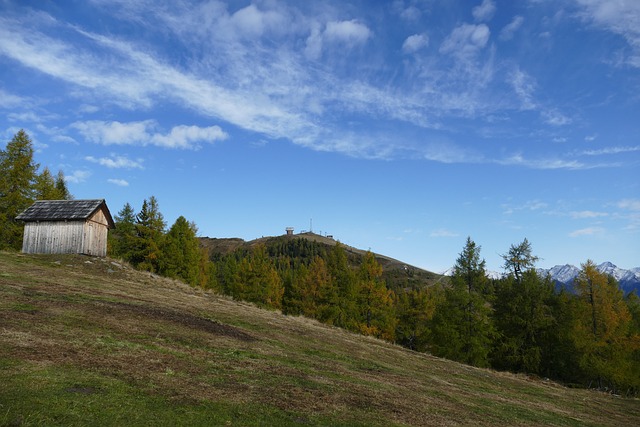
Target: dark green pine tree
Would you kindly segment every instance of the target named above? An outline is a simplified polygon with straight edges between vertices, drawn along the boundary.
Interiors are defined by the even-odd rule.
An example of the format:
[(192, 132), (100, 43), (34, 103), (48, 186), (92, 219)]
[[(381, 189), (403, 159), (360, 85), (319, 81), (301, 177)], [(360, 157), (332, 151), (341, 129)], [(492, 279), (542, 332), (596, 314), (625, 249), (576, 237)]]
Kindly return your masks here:
[(431, 341), (431, 349), (433, 354), (476, 366), (483, 367), (489, 366), (489, 352), (495, 336), (495, 332), (491, 317), (491, 309), (484, 296), (484, 290), (488, 283), (485, 268), (485, 261), (480, 259), (480, 248), (468, 237), (465, 247), (459, 256), (453, 269), (450, 287), (446, 288), (444, 301), (437, 306), (433, 321)]
[(35, 184), (38, 166), (33, 160), (34, 150), (31, 140), (24, 130), (20, 130), (13, 137), (4, 150), (0, 150), (0, 249), (13, 249), (17, 250), (21, 249), (23, 224), (14, 220), (16, 216), (32, 204), (35, 199)]
[(520, 282), (525, 271), (534, 268), (536, 263), (539, 259), (538, 257), (533, 255), (531, 243), (525, 238), (519, 245), (511, 245), (507, 254), (501, 255), (505, 262), (504, 263), (504, 268), (508, 273), (513, 275), (516, 281)]
[(170, 228), (165, 237), (164, 242), (160, 273), (168, 277), (180, 279), (193, 286), (199, 284), (200, 274), (200, 263), (202, 255), (196, 233), (195, 225), (189, 222), (181, 215)]
[(263, 245), (258, 245), (251, 253), (248, 257), (244, 257), (240, 262), (238, 266), (239, 286), (235, 292), (235, 297), (245, 300), (257, 303), (259, 305), (270, 308), (279, 309), (282, 307), (282, 299), (284, 291), (284, 287), (273, 262), (268, 256), (266, 249)]
[(115, 229), (110, 231), (108, 237), (110, 257), (119, 258), (134, 264), (134, 254), (138, 238), (136, 226), (136, 215), (134, 210), (131, 205), (127, 202), (114, 218), (115, 225)]
[(137, 235), (136, 244), (132, 252), (132, 262), (138, 269), (154, 272), (158, 272), (160, 268), (162, 252), (161, 248), (166, 224), (163, 216), (159, 209), (157, 199), (152, 195), (149, 200), (144, 199), (142, 207), (136, 218), (136, 227)]
[(328, 254), (327, 267), (332, 285), (336, 290), (336, 299), (332, 306), (331, 312), (326, 312), (325, 322), (340, 327), (351, 330), (358, 330), (357, 314), (356, 307), (356, 280), (355, 275), (351, 268), (343, 245), (339, 241)]
[(51, 173), (48, 167), (45, 167), (40, 174), (36, 176), (35, 183), (34, 182), (35, 198), (37, 200), (60, 200), (57, 188), (56, 187), (54, 178)]
[(387, 289), (385, 283), (381, 279), (383, 270), (372, 252), (368, 251), (359, 269), (357, 279), (357, 302), (359, 331), (365, 335), (371, 335), (392, 341), (394, 340), (396, 321), (394, 309), (394, 295), (392, 291)]
[(52, 175), (48, 167), (45, 167), (41, 173), (37, 175), (34, 183), (35, 199), (38, 200), (70, 200), (73, 198), (67, 187), (63, 172), (59, 171), (55, 179)]
[(55, 179), (55, 186), (57, 190), (57, 196), (59, 200), (72, 200), (73, 196), (70, 192), (68, 188), (64, 174), (62, 170), (60, 170), (57, 175)]
[(541, 278), (532, 267), (525, 271), (520, 273), (520, 281), (516, 281), (515, 274), (510, 274), (496, 283), (496, 291), (494, 305), (494, 321), (499, 337), (496, 341), (492, 355), (493, 366), (499, 369), (547, 375), (544, 361), (550, 358), (557, 341), (555, 336), (559, 331), (553, 308), (557, 304), (555, 300), (557, 296), (554, 291), (554, 286), (550, 278)]
[(396, 300), (397, 325), (396, 330), (396, 342), (399, 344), (412, 350), (424, 352), (428, 349), (430, 329), (430, 323), (434, 315), (437, 302), (437, 293), (436, 288), (429, 288), (425, 289), (415, 289), (407, 290), (398, 294)]

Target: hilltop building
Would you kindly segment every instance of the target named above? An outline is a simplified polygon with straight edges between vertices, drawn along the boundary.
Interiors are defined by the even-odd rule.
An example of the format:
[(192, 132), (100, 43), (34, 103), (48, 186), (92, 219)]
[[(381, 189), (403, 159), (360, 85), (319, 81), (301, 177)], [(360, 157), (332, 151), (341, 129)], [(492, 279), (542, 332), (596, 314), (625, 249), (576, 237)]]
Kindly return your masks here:
[(25, 222), (22, 251), (24, 253), (65, 254), (74, 253), (95, 256), (106, 256), (108, 230), (116, 227), (104, 199), (95, 199), (93, 200), (45, 200), (37, 201), (15, 218)]

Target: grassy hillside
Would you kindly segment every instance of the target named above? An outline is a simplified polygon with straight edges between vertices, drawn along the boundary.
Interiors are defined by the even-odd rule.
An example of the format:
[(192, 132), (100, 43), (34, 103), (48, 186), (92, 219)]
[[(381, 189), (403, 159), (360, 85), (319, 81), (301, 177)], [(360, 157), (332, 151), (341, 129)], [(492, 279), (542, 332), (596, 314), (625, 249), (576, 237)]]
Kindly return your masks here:
[(111, 260), (72, 256), (32, 256), (0, 252), (0, 425), (368, 425), (640, 425), (640, 401), (624, 399), (590, 391), (564, 388), (554, 383), (469, 367), (423, 354), (414, 353), (385, 342), (348, 333), (304, 318), (287, 317), (128, 268)]

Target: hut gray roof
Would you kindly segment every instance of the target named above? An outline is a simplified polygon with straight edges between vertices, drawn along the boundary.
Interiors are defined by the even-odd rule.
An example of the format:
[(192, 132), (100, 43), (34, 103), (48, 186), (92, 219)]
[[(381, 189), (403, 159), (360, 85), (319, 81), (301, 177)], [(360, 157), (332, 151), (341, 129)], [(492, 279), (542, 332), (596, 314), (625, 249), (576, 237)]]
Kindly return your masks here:
[(46, 221), (85, 220), (89, 218), (100, 209), (102, 208), (109, 224), (109, 228), (114, 228), (115, 224), (107, 207), (104, 199), (92, 199), (90, 200), (43, 200), (37, 201), (31, 206), (17, 216), (15, 218), (26, 222), (41, 221)]

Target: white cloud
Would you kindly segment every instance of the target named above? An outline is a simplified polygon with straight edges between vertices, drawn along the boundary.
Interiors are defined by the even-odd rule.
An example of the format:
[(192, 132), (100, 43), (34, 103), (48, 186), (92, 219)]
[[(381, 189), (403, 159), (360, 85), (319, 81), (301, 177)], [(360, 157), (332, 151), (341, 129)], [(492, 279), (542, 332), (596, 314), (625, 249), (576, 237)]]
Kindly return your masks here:
[(507, 77), (508, 81), (512, 86), (521, 103), (521, 108), (524, 110), (528, 110), (535, 109), (537, 106), (534, 100), (534, 93), (537, 85), (535, 80), (525, 72), (521, 71), (519, 67), (516, 67)]
[(70, 175), (65, 175), (65, 181), (73, 183), (80, 183), (84, 182), (91, 176), (91, 172), (86, 170), (76, 170)]
[(434, 230), (430, 233), (430, 237), (458, 237), (460, 233), (453, 232), (443, 228), (435, 230)]
[(365, 25), (355, 20), (347, 21), (332, 21), (328, 22), (323, 30), (320, 24), (316, 23), (312, 25), (311, 32), (306, 41), (306, 46), (305, 53), (308, 58), (313, 59), (319, 59), (326, 45), (332, 45), (341, 49), (350, 49), (365, 44), (369, 38), (373, 37), (373, 32)]
[(423, 155), (425, 159), (442, 163), (450, 164), (457, 163), (480, 163), (484, 160), (478, 154), (450, 142), (443, 141), (439, 142), (428, 142), (423, 150)]
[(586, 150), (579, 153), (581, 155), (591, 156), (608, 155), (636, 152), (640, 151), (640, 146), (619, 146), (615, 147), (606, 147), (601, 149), (593, 150)]
[(279, 30), (286, 27), (288, 23), (285, 17), (273, 10), (262, 11), (257, 8), (255, 4), (252, 4), (239, 10), (232, 15), (230, 19), (234, 26), (238, 29), (240, 34), (253, 37), (261, 36), (265, 31), (274, 30)]
[(483, 0), (481, 5), (477, 6), (472, 9), (472, 13), (474, 17), (477, 22), (487, 21), (491, 20), (494, 14), (495, 14), (496, 8), (495, 4), (493, 0)]
[(548, 203), (538, 200), (531, 200), (525, 202), (522, 204), (514, 206), (508, 204), (502, 205), (503, 210), (503, 214), (507, 215), (511, 215), (515, 212), (524, 211), (537, 211), (548, 208)]
[(124, 156), (114, 156), (110, 157), (96, 158), (92, 156), (86, 156), (85, 160), (105, 166), (109, 168), (126, 168), (130, 169), (134, 168), (141, 169), (143, 168), (142, 164), (143, 160), (142, 159), (136, 160), (132, 160)]
[(326, 39), (330, 41), (345, 43), (352, 45), (364, 44), (373, 34), (369, 28), (365, 25), (360, 23), (356, 20), (352, 20), (348, 21), (333, 21), (327, 23), (324, 33)]
[(591, 23), (596, 26), (621, 36), (626, 40), (630, 47), (632, 52), (626, 60), (629, 65), (636, 67), (640, 67), (640, 2), (633, 0), (574, 0), (580, 7), (579, 16), (584, 20)]
[(455, 28), (449, 36), (445, 39), (440, 47), (440, 52), (451, 54), (459, 58), (464, 59), (473, 57), (481, 50), (485, 47), (489, 39), (490, 33), (489, 27), (484, 24), (474, 25), (465, 23)]
[(428, 35), (423, 33), (424, 34), (415, 34), (408, 37), (405, 40), (402, 47), (402, 51), (409, 54), (414, 53), (421, 49), (429, 45), (429, 39)]
[(570, 212), (570, 216), (575, 219), (590, 219), (609, 216), (609, 214), (605, 212), (600, 212), (585, 210), (587, 211), (576, 211)]
[(120, 179), (115, 179), (111, 178), (106, 180), (108, 182), (115, 185), (123, 187), (129, 186), (129, 184), (126, 180)]
[(163, 134), (153, 131), (157, 126), (156, 121), (149, 120), (145, 121), (124, 123), (116, 121), (109, 122), (95, 121), (75, 122), (70, 126), (77, 130), (88, 140), (94, 143), (106, 145), (139, 145), (143, 146), (152, 145), (168, 148), (195, 149), (200, 148), (200, 143), (213, 143), (227, 138), (227, 134), (217, 126), (203, 128), (195, 126), (176, 126), (167, 134)]
[(558, 111), (554, 109), (550, 109), (542, 112), (542, 116), (545, 122), (551, 125), (556, 126), (562, 126), (570, 124), (572, 122), (571, 118), (570, 118)]
[(151, 144), (168, 148), (180, 148), (185, 149), (198, 147), (198, 142), (205, 142), (212, 143), (218, 140), (225, 140), (228, 136), (220, 127), (214, 126), (203, 128), (196, 126), (190, 126), (180, 125), (172, 128), (169, 134), (165, 135), (155, 133), (151, 139)]
[(599, 235), (604, 234), (605, 230), (601, 227), (586, 227), (588, 228), (579, 229), (569, 233), (569, 237), (577, 237), (586, 236)]
[(0, 107), (5, 108), (12, 108), (20, 106), (23, 106), (28, 103), (27, 99), (7, 92), (0, 88)]
[(502, 29), (500, 33), (500, 39), (504, 41), (511, 40), (516, 32), (522, 25), (524, 21), (524, 17), (518, 15), (513, 18), (513, 20)]
[(534, 169), (550, 170), (557, 169), (562, 169), (577, 170), (588, 169), (600, 166), (600, 165), (593, 166), (585, 164), (576, 160), (566, 160), (554, 158), (528, 159), (520, 154), (516, 154), (503, 159), (496, 160), (496, 163), (508, 166), (522, 166)]
[(640, 211), (640, 199), (624, 199), (619, 202), (618, 202), (617, 206), (621, 209), (629, 210), (634, 211)]

